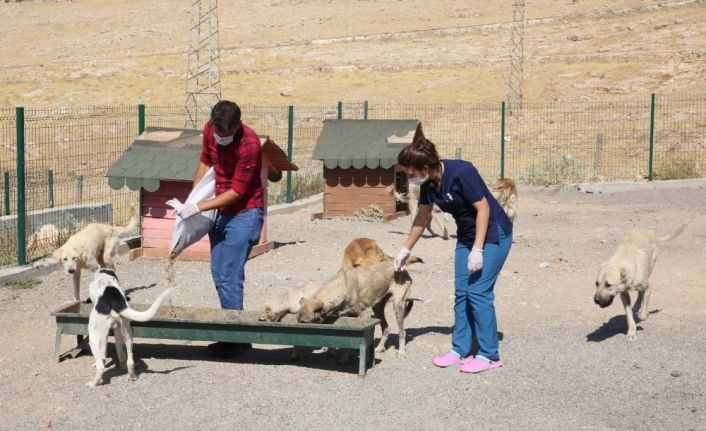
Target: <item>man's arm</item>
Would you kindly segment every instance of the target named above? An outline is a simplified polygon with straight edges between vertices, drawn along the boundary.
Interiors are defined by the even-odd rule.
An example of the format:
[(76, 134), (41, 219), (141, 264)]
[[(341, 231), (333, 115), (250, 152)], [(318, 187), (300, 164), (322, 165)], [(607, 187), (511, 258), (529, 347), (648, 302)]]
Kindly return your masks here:
[(194, 176), (194, 180), (193, 183), (192, 188), (196, 186), (198, 184), (210, 167), (210, 166), (201, 161), (200, 161)]
[(231, 189), (209, 200), (205, 200), (198, 203), (197, 207), (199, 211), (206, 211), (223, 207), (228, 206), (236, 202), (241, 199), (241, 195)]

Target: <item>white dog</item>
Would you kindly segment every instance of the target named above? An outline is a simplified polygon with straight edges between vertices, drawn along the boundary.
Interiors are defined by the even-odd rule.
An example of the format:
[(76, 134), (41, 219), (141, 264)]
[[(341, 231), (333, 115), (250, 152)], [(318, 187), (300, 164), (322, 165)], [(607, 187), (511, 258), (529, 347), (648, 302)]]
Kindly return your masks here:
[[(610, 306), (615, 298), (619, 293), (626, 314), (628, 326), (627, 341), (634, 341), (636, 337), (636, 324), (632, 313), (639, 313), (638, 317), (642, 321), (648, 319), (648, 307), (651, 291), (649, 283), (649, 277), (652, 271), (658, 255), (658, 243), (668, 241), (679, 235), (687, 224), (692, 220), (690, 219), (670, 235), (658, 237), (652, 232), (643, 228), (637, 228), (630, 230), (620, 242), (615, 252), (604, 266), (600, 269), (596, 279), (596, 292), (594, 296), (594, 302), (602, 308)], [(637, 291), (637, 299), (633, 308), (631, 304), (630, 291)]]
[(131, 205), (131, 219), (126, 227), (114, 227), (109, 225), (94, 223), (90, 224), (69, 238), (65, 244), (54, 252), (52, 256), (58, 262), (62, 264), (66, 272), (73, 275), (74, 299), (80, 300), (80, 285), (81, 269), (86, 268), (93, 270), (104, 267), (114, 268), (113, 256), (117, 253), (120, 235), (134, 230), (138, 227), (138, 218), (135, 206)]
[(95, 359), (96, 374), (93, 380), (87, 383), (88, 388), (102, 384), (102, 377), (105, 368), (107, 340), (110, 330), (114, 329), (115, 345), (120, 365), (128, 370), (128, 379), (133, 381), (137, 378), (134, 369), (134, 364), (132, 348), (133, 342), (130, 321), (146, 322), (152, 319), (161, 305), (170, 293), (172, 289), (167, 289), (159, 295), (150, 308), (143, 312), (136, 311), (129, 306), (113, 269), (102, 268), (95, 273), (94, 278), (89, 287), (89, 293), (94, 305), (89, 317), (88, 328), (89, 340), (92, 353)]

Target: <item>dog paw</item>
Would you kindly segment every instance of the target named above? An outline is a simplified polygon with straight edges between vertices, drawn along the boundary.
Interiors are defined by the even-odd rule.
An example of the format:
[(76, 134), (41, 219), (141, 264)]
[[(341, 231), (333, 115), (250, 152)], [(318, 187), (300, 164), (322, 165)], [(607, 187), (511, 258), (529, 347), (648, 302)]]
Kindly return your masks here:
[(102, 379), (98, 379), (100, 380), (93, 380), (87, 383), (86, 382), (86, 387), (88, 387), (92, 388), (100, 385), (103, 383)]
[(134, 374), (128, 374), (127, 379), (127, 381), (133, 381), (137, 380), (137, 378), (136, 374), (132, 373)]
[(626, 341), (630, 342), (634, 342), (636, 339), (636, 334), (634, 333), (628, 333), (626, 336)]
[(384, 350), (386, 350), (384, 346), (380, 346), (375, 349), (376, 354), (377, 353), (382, 353), (386, 351)]

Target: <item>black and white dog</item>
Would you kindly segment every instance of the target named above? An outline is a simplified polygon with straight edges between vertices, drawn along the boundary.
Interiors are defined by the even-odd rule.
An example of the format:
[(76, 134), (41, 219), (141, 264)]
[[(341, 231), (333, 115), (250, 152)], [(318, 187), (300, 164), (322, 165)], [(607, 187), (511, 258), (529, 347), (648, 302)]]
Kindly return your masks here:
[(114, 270), (106, 268), (102, 268), (95, 272), (94, 278), (89, 287), (89, 294), (94, 306), (89, 316), (88, 331), (91, 350), (95, 360), (96, 374), (94, 379), (86, 384), (89, 388), (102, 384), (102, 377), (105, 367), (107, 340), (111, 327), (114, 331), (115, 345), (121, 367), (127, 368), (129, 381), (137, 378), (134, 369), (132, 346), (133, 342), (130, 321), (146, 322), (152, 319), (161, 305), (170, 293), (172, 289), (167, 289), (159, 295), (150, 308), (142, 313), (130, 308)]

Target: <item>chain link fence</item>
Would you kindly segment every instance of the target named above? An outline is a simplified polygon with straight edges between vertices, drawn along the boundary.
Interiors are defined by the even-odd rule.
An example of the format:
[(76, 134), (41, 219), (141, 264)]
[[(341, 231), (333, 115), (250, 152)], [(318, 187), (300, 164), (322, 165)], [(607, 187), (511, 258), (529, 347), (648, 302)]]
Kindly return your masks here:
[[(588, 181), (698, 178), (706, 175), (706, 95), (691, 96), (661, 96), (639, 101), (603, 102), (582, 101), (525, 103), (521, 111), (505, 108), (503, 103), (400, 104), (339, 103), (335, 105), (294, 107), (242, 105), (243, 120), (261, 135), (267, 135), (290, 155), (299, 170), (270, 185), (268, 202), (272, 204), (300, 199), (321, 192), (323, 187), (322, 162), (310, 158), (326, 119), (416, 119), (421, 121), (425, 135), (436, 144), (442, 157), (470, 159), (488, 181), (503, 175), (525, 184), (550, 185)], [(127, 224), (131, 204), (138, 204), (139, 194), (128, 189), (112, 190), (107, 184), (105, 173), (137, 136), (140, 126), (184, 128), (184, 110), (182, 106), (147, 106), (141, 119), (138, 107), (33, 108), (24, 110), (24, 182), (25, 230), (19, 234), (18, 133), (17, 108), (0, 108), (0, 211), (0, 266), (18, 263), (18, 238), (23, 238), (28, 260), (48, 254), (84, 225), (94, 221), (115, 224)]]

